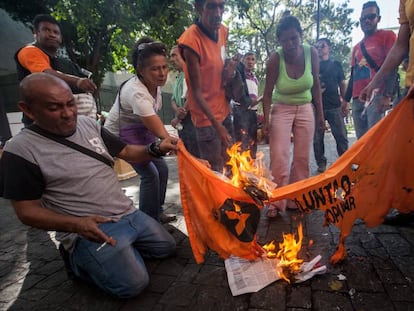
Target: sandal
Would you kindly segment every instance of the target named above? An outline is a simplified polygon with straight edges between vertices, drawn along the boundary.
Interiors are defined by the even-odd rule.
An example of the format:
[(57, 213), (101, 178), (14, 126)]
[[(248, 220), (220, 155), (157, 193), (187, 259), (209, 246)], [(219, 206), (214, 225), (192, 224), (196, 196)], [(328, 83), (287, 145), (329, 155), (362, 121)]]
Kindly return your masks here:
[(288, 199), (287, 208), (287, 209), (293, 211), (298, 210), (298, 206), (293, 202), (295, 201), (289, 200)]
[(266, 216), (269, 218), (274, 218), (278, 216), (278, 209), (272, 206), (269, 206), (266, 212)]

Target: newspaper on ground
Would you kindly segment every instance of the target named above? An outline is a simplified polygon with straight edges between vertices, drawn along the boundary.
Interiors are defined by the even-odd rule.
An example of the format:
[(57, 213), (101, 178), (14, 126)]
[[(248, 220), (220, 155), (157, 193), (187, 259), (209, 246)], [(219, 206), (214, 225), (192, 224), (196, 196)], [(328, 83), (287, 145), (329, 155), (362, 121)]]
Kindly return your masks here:
[[(277, 270), (278, 258), (270, 259), (266, 257), (262, 257), (254, 261), (250, 261), (239, 257), (232, 256), (225, 260), (225, 268), (226, 268), (229, 285), (233, 296), (235, 296), (247, 293), (257, 292), (265, 287), (281, 278), (278, 274)], [(318, 264), (322, 257), (319, 255), (309, 262), (304, 262), (302, 265), (301, 270), (295, 277), (295, 283), (303, 282), (318, 274), (324, 274), (327, 269), (325, 265), (322, 266)]]
[(277, 273), (277, 259), (269, 259), (265, 257), (260, 258), (254, 261), (250, 261), (242, 258), (232, 256), (225, 260), (225, 265), (227, 273), (229, 285), (233, 296), (240, 295), (246, 293), (256, 292), (270, 284), (280, 279)]

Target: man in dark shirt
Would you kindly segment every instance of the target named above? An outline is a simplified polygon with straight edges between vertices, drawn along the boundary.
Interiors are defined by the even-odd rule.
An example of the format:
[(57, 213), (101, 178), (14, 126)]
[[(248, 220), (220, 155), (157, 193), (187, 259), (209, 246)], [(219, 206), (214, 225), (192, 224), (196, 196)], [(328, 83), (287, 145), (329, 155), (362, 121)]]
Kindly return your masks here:
[[(322, 38), (317, 41), (315, 47), (317, 48), (320, 60), (320, 77), (324, 115), (330, 126), (333, 135), (336, 141), (338, 156), (342, 155), (348, 148), (348, 142), (346, 129), (344, 121), (344, 117), (346, 114), (346, 102), (341, 99), (346, 90), (344, 73), (341, 65), (338, 61), (334, 61), (329, 58), (330, 55), (331, 43), (327, 38)], [(324, 130), (316, 128), (314, 139), (314, 153), (318, 168), (318, 172), (324, 172), (327, 164), (327, 160), (324, 154)]]
[[(19, 81), (29, 74), (39, 72), (45, 72), (58, 77), (66, 82), (70, 87), (76, 99), (78, 107), (78, 113), (84, 115), (96, 118), (96, 102), (92, 95), (97, 89), (95, 84), (90, 78), (90, 73), (81, 68), (70, 60), (57, 56), (58, 50), (62, 43), (62, 36), (59, 23), (51, 16), (46, 14), (35, 15), (33, 22), (35, 42), (27, 45), (19, 49), (15, 55), (15, 60), (17, 68), (17, 73)], [(24, 114), (22, 121), (26, 127), (33, 122)]]

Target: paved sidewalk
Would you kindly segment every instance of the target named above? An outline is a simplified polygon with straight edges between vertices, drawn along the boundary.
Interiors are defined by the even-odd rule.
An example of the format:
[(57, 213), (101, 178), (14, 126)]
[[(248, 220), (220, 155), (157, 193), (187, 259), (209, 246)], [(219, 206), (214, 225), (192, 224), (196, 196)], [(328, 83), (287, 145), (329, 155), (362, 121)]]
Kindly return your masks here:
[[(204, 264), (198, 265), (194, 261), (186, 232), (180, 204), (176, 159), (171, 156), (168, 160), (170, 171), (170, 178), (165, 212), (178, 214), (178, 220), (168, 227), (177, 241), (177, 255), (171, 259), (146, 261), (152, 277), (150, 285), (138, 298), (127, 300), (114, 299), (92, 286), (67, 279), (58, 251), (46, 232), (22, 225), (17, 219), (8, 201), (0, 199), (0, 310), (144, 310), (212, 310), (216, 311), (223, 310), (322, 310), (414, 310), (414, 228), (382, 226), (368, 229), (360, 222), (355, 225), (352, 234), (346, 241), (349, 257), (342, 263), (332, 267), (328, 261), (337, 246), (338, 232), (335, 227), (323, 227), (323, 216), (321, 210), (305, 215), (288, 212), (269, 222), (263, 217), (259, 228), (259, 241), (264, 243), (272, 240), (281, 241), (282, 233), (295, 232), (299, 222), (303, 222), (305, 239), (301, 255), (307, 261), (321, 253), (322, 263), (328, 266), (327, 273), (300, 284), (291, 285), (279, 280), (259, 292), (233, 297), (228, 286), (224, 264), (213, 252), (209, 253)], [(139, 178), (133, 178), (122, 182), (127, 194), (136, 200)], [(335, 146), (332, 138), (329, 134), (326, 140), (328, 163), (335, 161)], [(317, 172), (312, 154), (312, 173)], [(261, 149), (267, 150), (267, 146), (262, 144)], [(338, 280), (340, 275), (347, 279)]]

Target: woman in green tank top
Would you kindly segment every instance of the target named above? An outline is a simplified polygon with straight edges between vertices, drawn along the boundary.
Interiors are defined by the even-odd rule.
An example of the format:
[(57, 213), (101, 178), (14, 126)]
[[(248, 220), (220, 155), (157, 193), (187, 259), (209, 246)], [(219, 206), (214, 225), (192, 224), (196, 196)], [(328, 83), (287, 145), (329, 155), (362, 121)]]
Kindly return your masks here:
[[(278, 24), (277, 31), (277, 38), (281, 46), (277, 51), (270, 56), (266, 69), (266, 81), (263, 99), (264, 119), (264, 125), (263, 130), (265, 135), (269, 135), (270, 163), (270, 168), (275, 182), (279, 187), (310, 177), (309, 162), (310, 151), (313, 140), (315, 125), (323, 128), (325, 125), (323, 113), (319, 76), (319, 61), (316, 49), (302, 43), (302, 29), (297, 18), (289, 15), (282, 18)], [(275, 217), (278, 210), (285, 210), (285, 208), (297, 208), (292, 201), (283, 200), (270, 204), (267, 213), (268, 217)], [(293, 160), (290, 166), (290, 147), (293, 141)], [(274, 103), (271, 108), (272, 98), (274, 88), (275, 92), (273, 97)]]

